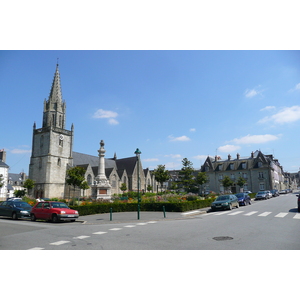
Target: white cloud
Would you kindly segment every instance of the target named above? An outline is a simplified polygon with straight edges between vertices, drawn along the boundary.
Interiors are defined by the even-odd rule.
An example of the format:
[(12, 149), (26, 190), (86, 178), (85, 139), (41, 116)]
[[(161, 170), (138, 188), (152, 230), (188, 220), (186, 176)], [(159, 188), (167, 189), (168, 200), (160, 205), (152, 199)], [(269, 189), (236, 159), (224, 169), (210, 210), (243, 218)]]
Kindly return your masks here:
[(278, 124), (291, 123), (299, 120), (300, 118), (300, 106), (293, 106), (291, 107), (286, 107), (282, 109), (277, 113), (271, 116), (266, 117), (258, 121), (258, 123), (265, 123), (272, 122)]
[(117, 125), (120, 123), (115, 119), (112, 118), (108, 120), (108, 123), (112, 125)]
[(190, 128), (190, 132), (195, 132), (197, 130), (194, 128)]
[(169, 135), (171, 136), (168, 136), (169, 140), (173, 142), (177, 142), (178, 141), (183, 142), (190, 141), (190, 138), (184, 135), (185, 136), (178, 137), (174, 137), (173, 135)]
[(274, 106), (267, 106), (264, 108), (260, 109), (260, 111), (267, 111), (276, 109), (276, 107)]
[(253, 89), (251, 90), (249, 90), (247, 89), (244, 94), (246, 94), (244, 95), (248, 98), (251, 98), (257, 95), (259, 93), (257, 91)]
[(150, 162), (159, 161), (159, 159), (157, 158), (150, 158), (146, 159), (142, 159), (142, 161), (146, 162)]
[(31, 153), (31, 150), (18, 149), (14, 149), (10, 151), (12, 154), (22, 154)]
[[(258, 90), (258, 88), (254, 88), (252, 89), (246, 89), (246, 91), (244, 93), (245, 97), (250, 98), (254, 97), (258, 95), (261, 95), (263, 91), (264, 90)], [(260, 86), (261, 85), (257, 86), (260, 87)]]
[(165, 155), (165, 157), (170, 157), (174, 159), (181, 159), (181, 155), (179, 154), (168, 154), (170, 155)]
[(101, 118), (109, 119), (108, 122), (108, 123), (112, 125), (116, 125), (120, 123), (116, 120), (116, 118), (118, 115), (119, 114), (113, 111), (111, 111), (100, 109), (99, 109), (94, 113), (93, 118), (97, 118), (103, 119)]
[(297, 83), (299, 84), (295, 84), (297, 85), (292, 89), (289, 90), (289, 92), (293, 92), (298, 90), (299, 92), (300, 88), (300, 83)]
[(267, 134), (263, 135), (248, 135), (241, 138), (237, 138), (233, 140), (232, 141), (236, 144), (258, 144), (265, 143), (279, 139), (279, 136), (278, 136)]
[(218, 148), (219, 153), (220, 152), (227, 153), (233, 152), (240, 149), (242, 147), (235, 145), (225, 145)]

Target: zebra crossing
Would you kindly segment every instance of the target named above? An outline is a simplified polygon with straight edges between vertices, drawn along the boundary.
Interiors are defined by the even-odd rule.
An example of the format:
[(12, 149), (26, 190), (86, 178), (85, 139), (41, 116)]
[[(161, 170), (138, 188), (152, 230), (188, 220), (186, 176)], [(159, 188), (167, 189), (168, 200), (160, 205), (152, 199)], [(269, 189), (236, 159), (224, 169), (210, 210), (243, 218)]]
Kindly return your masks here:
[(263, 212), (255, 211), (246, 212), (242, 210), (234, 211), (228, 210), (230, 211), (220, 211), (212, 212), (202, 215), (203, 216), (208, 216), (212, 215), (217, 216), (223, 215), (234, 216), (240, 215), (248, 217), (252, 216), (261, 217), (265, 217), (269, 216), (277, 218), (283, 218), (287, 217), (289, 218), (296, 219), (300, 220), (300, 213), (294, 213), (282, 212), (278, 213), (278, 212), (275, 213), (268, 211)]

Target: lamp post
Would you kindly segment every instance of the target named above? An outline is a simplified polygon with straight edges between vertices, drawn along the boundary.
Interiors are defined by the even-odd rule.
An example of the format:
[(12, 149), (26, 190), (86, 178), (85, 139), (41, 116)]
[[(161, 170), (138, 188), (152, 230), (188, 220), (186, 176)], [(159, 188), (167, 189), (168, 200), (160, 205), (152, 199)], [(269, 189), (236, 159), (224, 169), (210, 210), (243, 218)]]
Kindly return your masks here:
[(138, 185), (137, 183), (138, 189), (138, 201), (137, 214), (137, 218), (139, 221), (140, 217), (140, 201), (141, 203), (140, 196), (140, 181), (139, 164), (141, 151), (137, 148), (135, 152), (134, 153), (136, 154), (137, 158), (137, 169), (138, 177), (137, 175)]

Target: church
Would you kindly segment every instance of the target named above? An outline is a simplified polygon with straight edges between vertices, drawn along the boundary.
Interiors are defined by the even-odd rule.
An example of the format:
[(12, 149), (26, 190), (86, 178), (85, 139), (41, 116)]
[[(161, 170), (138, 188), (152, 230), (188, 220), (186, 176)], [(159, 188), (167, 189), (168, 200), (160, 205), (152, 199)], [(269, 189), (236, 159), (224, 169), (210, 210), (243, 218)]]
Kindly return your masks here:
[[(32, 149), (29, 168), (29, 178), (35, 181), (35, 185), (30, 194), (36, 198), (56, 198), (65, 199), (75, 197), (84, 197), (96, 199), (108, 199), (99, 194), (104, 193), (104, 189), (96, 188), (98, 184), (104, 180), (97, 180), (104, 177), (108, 180), (109, 192), (110, 195), (123, 193), (120, 188), (123, 183), (127, 186), (127, 191), (137, 191), (139, 187), (140, 192), (147, 191), (147, 187), (151, 186), (154, 192), (157, 188), (157, 183), (154, 178), (149, 169), (143, 169), (138, 155), (131, 157), (118, 159), (115, 153), (114, 158), (104, 158), (104, 141), (100, 142), (100, 150), (95, 149), (95, 153), (99, 152), (99, 156), (94, 156), (73, 151), (74, 131), (74, 125), (72, 124), (69, 130), (65, 128), (66, 124), (66, 103), (62, 96), (59, 65), (57, 64), (48, 100), (44, 99), (43, 118), (42, 127), (38, 129), (35, 122), (33, 126)], [(85, 178), (90, 188), (86, 190), (75, 190), (70, 186), (66, 184), (66, 173), (68, 169), (77, 166), (84, 168), (85, 172)], [(101, 174), (101, 167), (100, 160), (102, 159), (103, 174)], [(98, 190), (99, 195), (94, 193)], [(138, 177), (140, 181), (138, 185)]]

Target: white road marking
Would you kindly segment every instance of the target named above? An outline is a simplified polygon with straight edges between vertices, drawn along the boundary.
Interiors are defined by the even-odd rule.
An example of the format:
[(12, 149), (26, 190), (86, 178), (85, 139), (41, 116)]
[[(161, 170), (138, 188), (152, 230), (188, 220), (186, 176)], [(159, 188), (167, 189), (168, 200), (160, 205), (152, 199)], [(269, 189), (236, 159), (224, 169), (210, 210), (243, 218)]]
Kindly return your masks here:
[(83, 239), (91, 237), (89, 236), (83, 236), (85, 235), (76, 237), (72, 238), (74, 239)]
[(112, 228), (108, 230), (115, 231), (122, 230), (122, 228)]
[(258, 212), (259, 211), (254, 211), (250, 212), (246, 214), (243, 215), (247, 216), (250, 216)]
[(36, 247), (32, 248), (27, 250), (43, 250), (44, 248), (39, 247)]
[(136, 225), (127, 225), (123, 227), (131, 228), (136, 227)]
[(58, 241), (56, 242), (50, 243), (50, 245), (60, 245), (68, 243), (70, 243), (70, 241)]
[(300, 214), (297, 214), (292, 218), (296, 219), (300, 219)]
[(230, 215), (235, 215), (245, 212), (243, 211), (238, 211), (234, 212), (229, 214)]
[(200, 210), (194, 210), (192, 211), (181, 213), (181, 215), (185, 215), (196, 214), (200, 212)]
[(93, 233), (91, 234), (96, 234), (101, 235), (102, 234), (106, 234), (108, 232), (104, 232), (100, 231), (98, 232)]
[(158, 222), (156, 221), (151, 221), (147, 222), (149, 224), (153, 224)]
[(264, 217), (272, 213), (270, 212), (265, 212), (259, 215), (258, 216)]
[(225, 211), (217, 213), (214, 214), (216, 215), (221, 215), (226, 214), (232, 211), (230, 209), (229, 211)]
[(288, 213), (280, 213), (274, 216), (276, 217), (280, 217), (281, 218), (285, 217)]
[(147, 225), (147, 223), (138, 223), (135, 225)]

